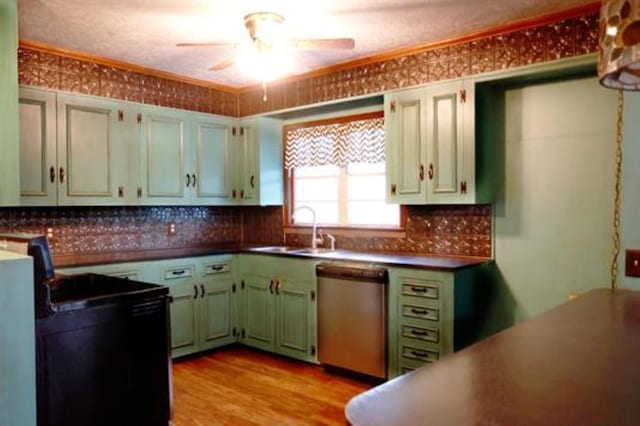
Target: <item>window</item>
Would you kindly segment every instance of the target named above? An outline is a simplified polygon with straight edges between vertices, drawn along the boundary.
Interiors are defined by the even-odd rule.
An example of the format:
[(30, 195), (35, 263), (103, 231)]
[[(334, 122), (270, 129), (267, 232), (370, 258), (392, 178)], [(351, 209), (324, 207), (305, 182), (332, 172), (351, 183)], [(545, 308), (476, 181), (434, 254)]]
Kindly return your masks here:
[[(287, 178), (287, 204), (289, 215), (300, 206), (309, 206), (316, 212), (317, 224), (340, 227), (373, 227), (398, 228), (401, 224), (400, 206), (386, 203), (385, 181), (384, 132), (382, 111), (328, 121), (309, 123), (285, 127), (285, 166)], [(296, 213), (295, 224), (311, 224), (313, 215), (305, 208)]]

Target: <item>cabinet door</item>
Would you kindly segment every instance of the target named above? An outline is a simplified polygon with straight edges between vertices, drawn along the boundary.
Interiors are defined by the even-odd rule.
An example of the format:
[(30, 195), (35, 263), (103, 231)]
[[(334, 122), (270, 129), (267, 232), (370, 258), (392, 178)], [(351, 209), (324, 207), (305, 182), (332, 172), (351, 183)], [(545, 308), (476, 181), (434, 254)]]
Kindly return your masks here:
[(19, 132), (20, 154), (20, 184), (21, 206), (55, 206), (57, 202), (57, 170), (56, 147), (56, 93), (24, 88), (19, 91)]
[(186, 355), (198, 351), (197, 306), (199, 288), (194, 282), (184, 282), (182, 283), (173, 283), (169, 285), (169, 292), (172, 298), (170, 306), (171, 336), (171, 345), (173, 357)]
[(258, 276), (248, 275), (244, 278), (245, 286), (245, 313), (244, 330), (245, 333), (243, 342), (250, 346), (269, 351), (274, 351), (274, 335), (275, 331), (274, 322), (274, 298), (272, 281), (268, 278)]
[(389, 94), (385, 100), (385, 118), (387, 178), (387, 200), (394, 203), (411, 204), (420, 204), (426, 201), (426, 185), (424, 179), (425, 172), (424, 167), (426, 133), (425, 122), (425, 105), (424, 88)]
[(201, 285), (201, 293), (203, 296), (200, 302), (200, 325), (201, 329), (200, 338), (200, 350), (204, 350), (236, 342), (236, 299), (235, 284), (231, 278), (211, 279)]
[(450, 83), (438, 85), (427, 89), (427, 144), (428, 148), (427, 183), (427, 202), (436, 204), (447, 203), (464, 202), (470, 186), (465, 177), (465, 157), (470, 156), (472, 161), (474, 157), (473, 144), (468, 150), (465, 141), (466, 136), (473, 138), (473, 134), (465, 135), (465, 118), (468, 110), (473, 110), (473, 88), (465, 89), (462, 80)]
[(285, 355), (305, 360), (311, 360), (313, 357), (310, 339), (309, 325), (311, 296), (310, 297), (312, 284), (290, 280), (277, 280), (276, 285), (277, 304), (276, 307), (276, 333), (277, 337), (276, 344), (276, 351)]
[(195, 127), (196, 137), (196, 176), (191, 178), (196, 179), (196, 185), (198, 202), (204, 204), (231, 204), (231, 174), (235, 172), (235, 168), (231, 163), (230, 149), (231, 139), (231, 126), (200, 117), (196, 121)]
[(144, 204), (185, 204), (192, 185), (191, 170), (187, 176), (186, 166), (187, 150), (186, 143), (187, 133), (186, 112), (175, 111), (156, 108), (146, 108), (142, 110), (141, 143), (142, 150), (141, 157), (141, 176), (143, 195), (142, 199)]
[(115, 163), (121, 160), (122, 147), (118, 132), (118, 106), (116, 102), (78, 96), (58, 95), (57, 110), (58, 115), (57, 126), (58, 179), (59, 185), (57, 202), (61, 205), (99, 205), (120, 204), (117, 181), (125, 171)]
[(256, 191), (258, 167), (258, 141), (255, 137), (250, 128), (244, 126), (239, 128), (236, 142), (237, 158), (237, 179), (239, 190), (239, 200), (246, 204), (257, 204), (257, 189)]

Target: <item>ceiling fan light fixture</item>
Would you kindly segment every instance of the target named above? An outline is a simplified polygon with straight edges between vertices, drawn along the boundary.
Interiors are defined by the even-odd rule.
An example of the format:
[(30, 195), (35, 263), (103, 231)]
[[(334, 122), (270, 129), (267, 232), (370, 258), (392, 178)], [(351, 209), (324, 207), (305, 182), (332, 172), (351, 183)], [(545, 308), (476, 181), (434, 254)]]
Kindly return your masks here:
[(289, 73), (292, 67), (292, 56), (290, 50), (283, 46), (277, 46), (270, 49), (263, 50), (259, 50), (252, 46), (247, 46), (238, 53), (237, 64), (244, 74), (251, 78), (264, 82), (269, 82), (282, 77)]
[(640, 90), (640, 0), (608, 0), (603, 3), (600, 12), (599, 53), (598, 74), (602, 85), (610, 88), (635, 91)]

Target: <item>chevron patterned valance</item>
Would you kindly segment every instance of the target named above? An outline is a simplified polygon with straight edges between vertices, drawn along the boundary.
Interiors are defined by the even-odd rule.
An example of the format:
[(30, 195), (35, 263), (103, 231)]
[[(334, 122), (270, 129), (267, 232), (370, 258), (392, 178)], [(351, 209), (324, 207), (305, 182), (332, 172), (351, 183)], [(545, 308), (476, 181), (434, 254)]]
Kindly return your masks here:
[(376, 117), (359, 120), (285, 129), (285, 156), (284, 161), (286, 169), (305, 166), (313, 166), (332, 165), (345, 166), (350, 163), (379, 163), (385, 161), (384, 117)]

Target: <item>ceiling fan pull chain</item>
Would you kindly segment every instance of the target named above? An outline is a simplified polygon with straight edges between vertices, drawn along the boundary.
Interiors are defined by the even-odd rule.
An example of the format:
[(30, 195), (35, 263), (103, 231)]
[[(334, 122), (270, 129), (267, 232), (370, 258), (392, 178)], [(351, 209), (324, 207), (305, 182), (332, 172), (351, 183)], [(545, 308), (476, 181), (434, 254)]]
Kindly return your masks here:
[(263, 96), (263, 102), (266, 102), (267, 100), (267, 86), (266, 81), (263, 80), (262, 84)]

